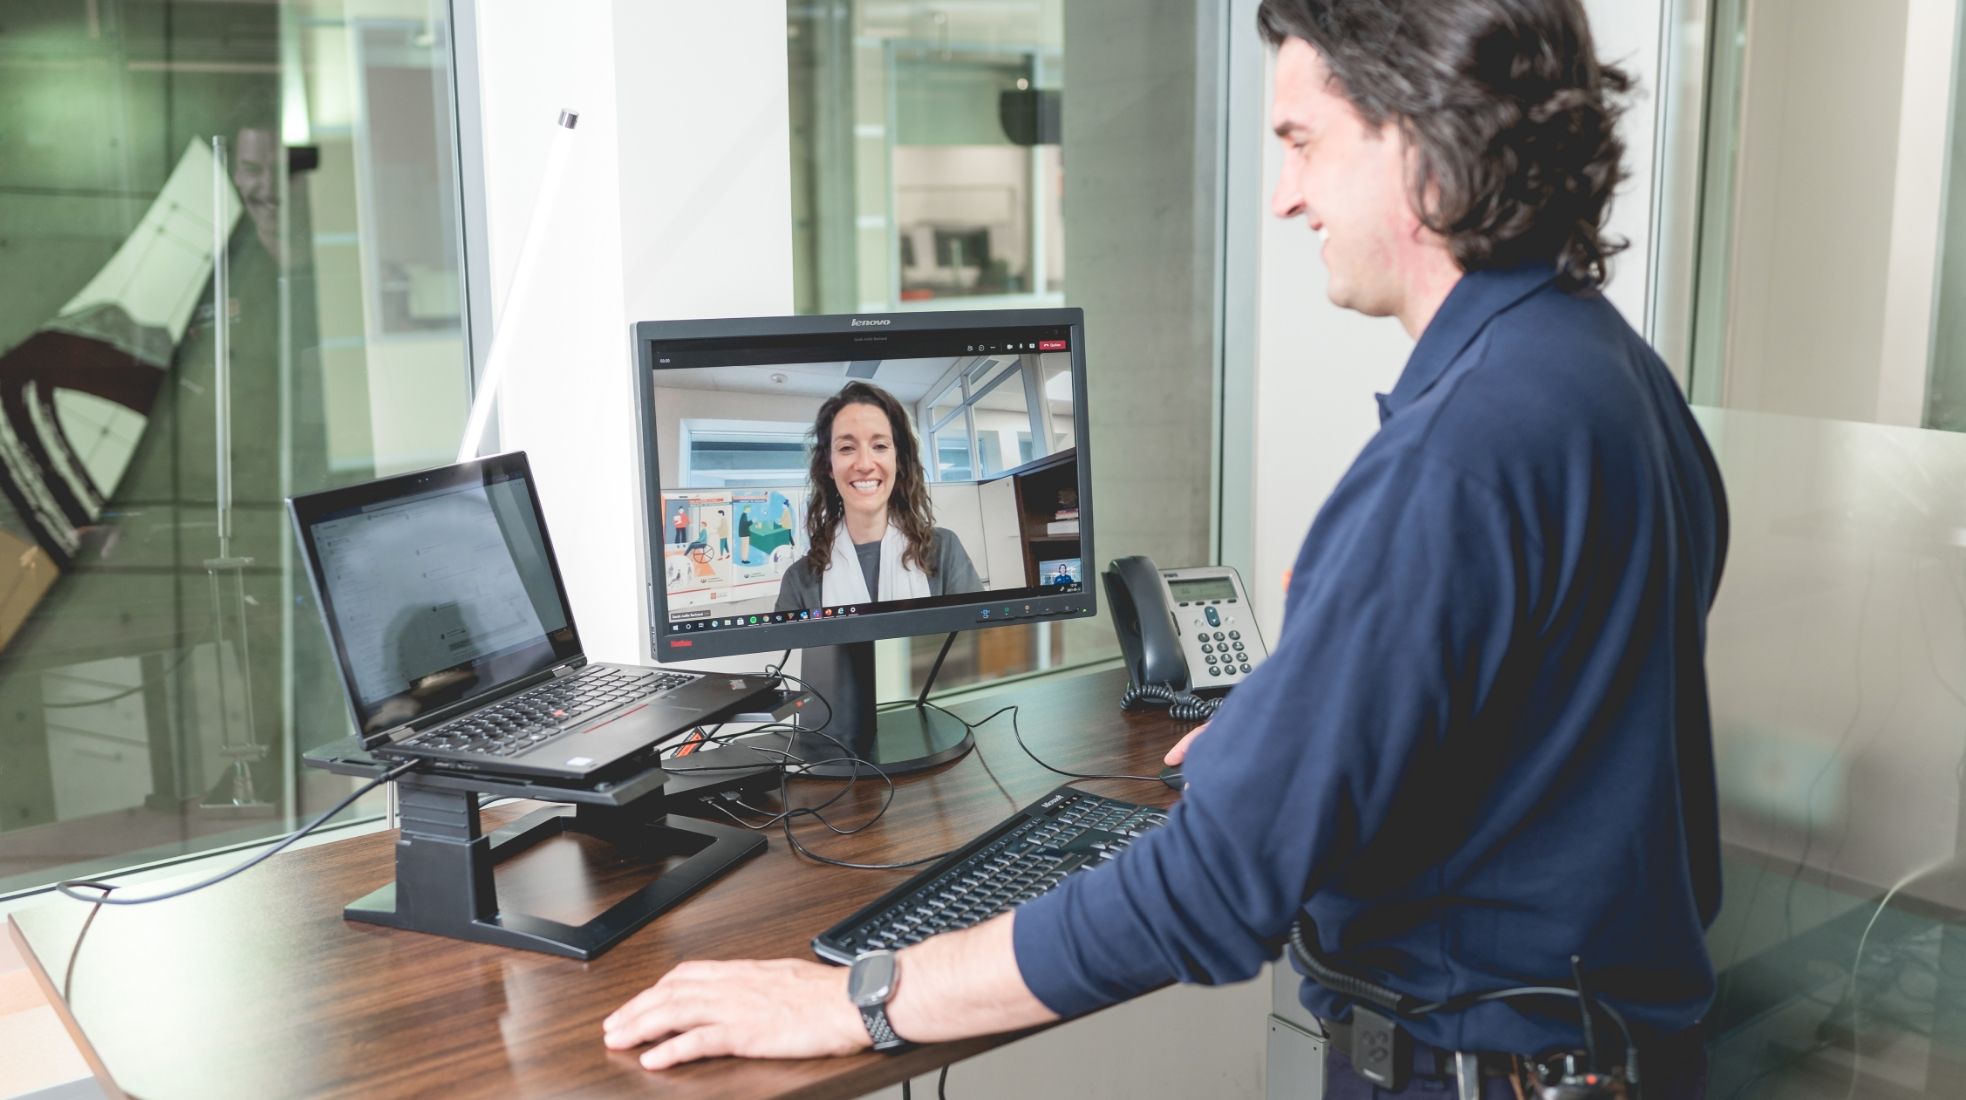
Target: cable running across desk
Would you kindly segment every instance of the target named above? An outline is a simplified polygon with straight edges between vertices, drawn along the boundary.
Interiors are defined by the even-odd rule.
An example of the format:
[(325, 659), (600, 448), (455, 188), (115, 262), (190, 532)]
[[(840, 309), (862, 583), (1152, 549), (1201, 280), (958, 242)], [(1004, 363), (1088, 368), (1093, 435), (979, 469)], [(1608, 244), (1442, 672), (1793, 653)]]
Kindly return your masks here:
[[(827, 708), (824, 719), (811, 728), (787, 723), (771, 723), (726, 736), (713, 729), (703, 740), (720, 746), (764, 732), (796, 732), (816, 736), (837, 748), (842, 755), (817, 761), (797, 761), (788, 753), (774, 749), (759, 749), (780, 757), (778, 792), (782, 809), (773, 811), (732, 798), (728, 801), (745, 811), (766, 818), (761, 822), (747, 822), (718, 799), (707, 803), (742, 827), (758, 832), (778, 824), (794, 853), (823, 864), (861, 870), (894, 870), (921, 867), (943, 860), (956, 850), (904, 861), (881, 863), (861, 863), (822, 855), (801, 842), (791, 828), (794, 818), (811, 817), (835, 835), (853, 835), (877, 823), (892, 805), (896, 789), (892, 779), (882, 768), (853, 754), (842, 741), (825, 732), (834, 717), (830, 702), (807, 682), (782, 670), (790, 650), (776, 664), (766, 666), (765, 674), (796, 685)], [(838, 792), (816, 807), (791, 807), (788, 782), (797, 764), (845, 762), (856, 766)], [(937, 703), (921, 702), (960, 724), (974, 737), (978, 729), (1008, 713), (1014, 738), (1020, 749), (1040, 767), (1073, 780), (1108, 779), (1161, 783), (1160, 777), (1120, 773), (1079, 772), (1057, 767), (1037, 755), (1022, 737), (1018, 705), (1007, 705), (972, 723)], [(862, 764), (887, 785), (880, 808), (867, 820), (850, 828), (836, 825), (822, 812), (846, 796), (857, 782)], [(700, 766), (693, 770), (704, 772), (718, 770), (715, 766)], [(753, 765), (741, 765), (730, 770), (749, 770)], [(974, 750), (981, 756), (981, 739)]]
[[(865, 863), (836, 859), (813, 851), (798, 839), (792, 828), (793, 819), (810, 816), (836, 835), (850, 835), (864, 830), (880, 820), (892, 805), (895, 791), (892, 777), (879, 767), (855, 755), (842, 741), (825, 732), (834, 717), (830, 702), (803, 679), (784, 672), (781, 664), (766, 671), (784, 681), (793, 683), (826, 707), (825, 718), (813, 727), (777, 723), (745, 731), (744, 737), (761, 732), (794, 732), (817, 736), (838, 749), (841, 756), (799, 763), (809, 764), (843, 762), (854, 765), (854, 770), (838, 792), (818, 807), (791, 807), (788, 779), (793, 773), (792, 759), (787, 753), (778, 773), (780, 802), (787, 808), (774, 812), (736, 803), (750, 812), (770, 815), (765, 822), (755, 825), (741, 821), (728, 808), (712, 802), (719, 810), (748, 828), (762, 829), (779, 824), (789, 847), (797, 854), (826, 865), (859, 870), (894, 870), (922, 866), (945, 858), (946, 852), (911, 860), (886, 863)], [(881, 806), (867, 821), (849, 828), (836, 826), (821, 812), (845, 796), (858, 780), (861, 765), (879, 777), (886, 786)], [(729, 743), (728, 739), (711, 736), (716, 743)]]
[[(65, 880), (56, 884), (57, 891), (67, 898), (97, 905), (139, 905), (175, 898), (220, 883), (266, 860), (314, 831), (360, 798), (383, 784), (395, 780), (420, 765), (420, 761), (410, 761), (393, 768), (362, 786), (306, 825), (281, 839), (263, 852), (212, 877), (161, 893), (137, 897), (112, 897), (110, 892), (118, 888), (115, 884), (91, 880)], [(84, 896), (76, 891), (86, 889), (101, 891), (98, 896)]]

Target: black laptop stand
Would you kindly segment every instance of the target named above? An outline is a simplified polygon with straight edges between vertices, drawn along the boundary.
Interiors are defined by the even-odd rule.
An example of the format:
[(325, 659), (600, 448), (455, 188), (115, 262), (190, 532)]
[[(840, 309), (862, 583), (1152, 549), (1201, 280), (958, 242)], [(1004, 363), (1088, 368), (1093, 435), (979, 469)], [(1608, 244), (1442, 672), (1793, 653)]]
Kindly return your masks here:
[[(594, 958), (731, 867), (765, 849), (765, 838), (740, 828), (689, 819), (663, 812), (665, 772), (653, 765), (616, 782), (577, 787), (519, 778), (461, 773), (411, 773), (397, 780), (401, 831), (396, 847), (395, 882), (349, 904), (342, 914), (347, 919), (586, 960)], [(580, 833), (612, 844), (625, 856), (663, 865), (659, 876), (584, 924), (571, 925), (526, 914), (505, 912), (498, 903), (493, 872), (494, 864), (564, 833)], [(340, 774), (374, 778), (390, 766), (367, 755), (352, 741), (306, 753), (305, 763)], [(570, 804), (540, 809), (486, 836), (481, 829), (477, 799), (482, 794)]]

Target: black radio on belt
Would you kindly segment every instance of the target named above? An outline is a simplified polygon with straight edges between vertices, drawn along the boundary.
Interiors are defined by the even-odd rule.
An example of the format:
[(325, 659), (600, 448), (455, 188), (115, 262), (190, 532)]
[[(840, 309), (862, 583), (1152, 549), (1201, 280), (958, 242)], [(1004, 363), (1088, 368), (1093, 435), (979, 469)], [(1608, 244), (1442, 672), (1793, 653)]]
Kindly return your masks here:
[(1533, 1096), (1538, 1100), (1630, 1100), (1634, 1095), (1636, 1082), (1628, 1082), (1622, 1073), (1603, 1073), (1592, 1071), (1575, 1052), (1542, 1062), (1523, 1059), (1522, 1082), (1526, 1096)]
[[(1348, 1035), (1338, 1031), (1332, 1039), (1349, 1039), (1348, 1055), (1355, 1071), (1378, 1087), (1394, 1092), (1405, 1086), (1412, 1061), (1411, 1038), (1398, 1022), (1441, 1011), (1458, 1011), (1482, 1002), (1526, 998), (1564, 997), (1579, 1002), (1586, 1051), (1514, 1059), (1524, 1095), (1543, 1100), (1639, 1100), (1638, 1057), (1629, 1027), (1613, 1007), (1592, 1001), (1584, 983), (1580, 959), (1571, 957), (1575, 988), (1556, 986), (1522, 986), (1428, 1003), (1366, 979), (1337, 969), (1313, 950), (1317, 932), (1307, 913), (1300, 913), (1290, 932), (1289, 951), (1300, 968), (1322, 987), (1355, 1001)], [(1622, 1065), (1601, 1069), (1591, 1015), (1600, 1010), (1617, 1026), (1626, 1049)], [(1455, 1055), (1457, 1084), (1462, 1097), (1479, 1097), (1478, 1056), (1464, 1052)]]

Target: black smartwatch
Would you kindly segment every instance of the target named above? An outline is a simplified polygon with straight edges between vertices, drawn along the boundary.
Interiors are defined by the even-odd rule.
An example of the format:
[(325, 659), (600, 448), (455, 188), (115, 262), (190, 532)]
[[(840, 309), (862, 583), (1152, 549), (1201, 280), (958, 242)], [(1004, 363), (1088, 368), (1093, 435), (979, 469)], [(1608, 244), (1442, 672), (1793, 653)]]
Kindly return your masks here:
[(848, 996), (860, 1013), (864, 1024), (873, 1042), (872, 1050), (885, 1053), (895, 1053), (910, 1049), (914, 1045), (896, 1035), (888, 1020), (885, 1007), (898, 988), (898, 965), (896, 952), (889, 950), (877, 950), (858, 955), (851, 965), (848, 977)]

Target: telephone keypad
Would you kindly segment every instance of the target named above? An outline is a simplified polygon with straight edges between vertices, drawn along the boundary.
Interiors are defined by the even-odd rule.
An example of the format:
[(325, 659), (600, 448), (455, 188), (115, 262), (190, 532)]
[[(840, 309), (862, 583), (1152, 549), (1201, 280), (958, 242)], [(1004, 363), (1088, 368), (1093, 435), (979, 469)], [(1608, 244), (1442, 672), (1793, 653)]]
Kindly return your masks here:
[(1235, 687), (1266, 654), (1253, 620), (1246, 640), (1241, 618), (1248, 603), (1240, 589), (1240, 581), (1231, 570), (1216, 568), (1189, 570), (1163, 570), (1162, 577), (1173, 585), (1185, 580), (1227, 581), (1237, 589), (1232, 595), (1179, 602), (1173, 616), (1180, 635), (1179, 640), (1195, 686), (1207, 685), (1218, 690)]

